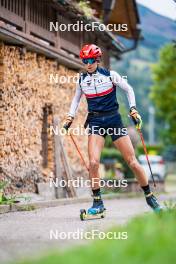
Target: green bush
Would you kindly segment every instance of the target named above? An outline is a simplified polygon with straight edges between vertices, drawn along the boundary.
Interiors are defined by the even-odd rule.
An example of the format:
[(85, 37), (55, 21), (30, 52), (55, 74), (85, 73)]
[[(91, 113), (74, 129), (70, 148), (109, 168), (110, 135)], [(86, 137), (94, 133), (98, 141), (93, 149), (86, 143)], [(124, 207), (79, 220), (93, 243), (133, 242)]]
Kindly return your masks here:
[(108, 159), (115, 159), (119, 160), (121, 159), (121, 155), (120, 153), (117, 149), (113, 148), (104, 148), (101, 154), (101, 160)]
[(108, 135), (107, 135), (105, 139), (105, 148), (115, 148), (112, 141), (111, 137)]
[[(162, 145), (146, 145), (148, 153), (149, 154), (162, 155), (164, 148), (164, 146)], [(137, 148), (137, 156), (140, 155), (144, 154), (144, 150), (142, 145), (138, 145)]]
[(101, 155), (101, 162), (104, 163), (108, 158), (108, 160), (112, 159), (110, 160), (115, 160), (115, 162), (117, 162), (121, 163), (124, 169), (124, 172), (125, 178), (134, 178), (134, 175), (131, 170), (126, 163), (123, 158), (121, 154), (117, 149), (113, 148), (104, 148)]

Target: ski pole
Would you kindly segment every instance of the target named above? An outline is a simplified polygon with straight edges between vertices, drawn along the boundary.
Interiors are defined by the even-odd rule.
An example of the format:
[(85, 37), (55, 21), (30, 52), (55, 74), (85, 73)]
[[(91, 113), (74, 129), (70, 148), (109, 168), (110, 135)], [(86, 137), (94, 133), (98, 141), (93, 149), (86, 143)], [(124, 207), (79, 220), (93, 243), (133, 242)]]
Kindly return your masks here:
[(70, 132), (70, 136), (72, 140), (72, 141), (74, 144), (78, 152), (80, 157), (86, 168), (89, 173), (89, 169), (84, 159), (78, 146), (72, 134)]
[(138, 130), (141, 140), (145, 154), (146, 158), (149, 168), (152, 178), (154, 186), (155, 188), (156, 186), (156, 185), (155, 181), (151, 167), (151, 166), (148, 156), (147, 150), (144, 139), (142, 132), (140, 128), (136, 129)]

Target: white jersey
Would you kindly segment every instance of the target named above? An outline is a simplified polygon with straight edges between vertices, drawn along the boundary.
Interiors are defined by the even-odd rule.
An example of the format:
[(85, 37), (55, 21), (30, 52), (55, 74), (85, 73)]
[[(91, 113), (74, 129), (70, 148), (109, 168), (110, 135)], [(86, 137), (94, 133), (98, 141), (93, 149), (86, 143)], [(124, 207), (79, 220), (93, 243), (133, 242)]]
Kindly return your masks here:
[(117, 89), (118, 87), (124, 90), (126, 93), (130, 107), (136, 106), (135, 97), (133, 89), (128, 83), (126, 79), (121, 78), (121, 77), (117, 72), (113, 71), (109, 71), (103, 68), (98, 67), (96, 71), (91, 74), (89, 73), (81, 74), (79, 81), (76, 86), (76, 92), (71, 104), (69, 115), (73, 117), (75, 116), (82, 94), (84, 94), (86, 97), (88, 105), (88, 112), (105, 112), (115, 110), (119, 108), (119, 105), (117, 101)]

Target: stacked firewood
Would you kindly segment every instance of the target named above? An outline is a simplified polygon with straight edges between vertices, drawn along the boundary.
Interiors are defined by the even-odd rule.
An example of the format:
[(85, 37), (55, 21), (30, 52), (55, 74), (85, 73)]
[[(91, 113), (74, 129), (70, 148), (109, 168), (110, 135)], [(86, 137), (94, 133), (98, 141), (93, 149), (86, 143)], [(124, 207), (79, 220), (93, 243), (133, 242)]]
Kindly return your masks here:
[[(75, 91), (75, 83), (53, 83), (50, 79), (50, 74), (54, 74), (63, 75), (67, 77), (77, 74), (76, 72), (58, 64), (55, 60), (49, 59), (30, 51), (24, 51), (20, 48), (6, 45), (0, 45), (0, 86), (1, 90), (0, 113), (0, 138), (2, 147), (0, 153), (2, 160), (1, 178), (6, 179), (10, 181), (10, 191), (35, 191), (35, 186), (37, 182), (48, 181), (51, 174), (54, 173), (55, 164), (54, 149), (54, 142), (52, 136), (48, 135), (47, 139), (48, 153), (48, 159), (47, 166), (43, 167), (42, 145), (43, 145), (42, 139), (43, 115), (43, 110), (46, 105), (50, 105), (54, 114), (57, 114), (62, 122), (69, 109), (71, 101)], [(69, 137), (70, 136), (63, 136), (64, 144), (71, 166), (75, 176), (85, 174), (85, 168), (81, 163), (76, 151)], [(85, 98), (81, 103), (74, 123), (74, 127), (83, 124), (86, 112)], [(87, 136), (78, 136), (77, 140), (84, 155), (87, 160)], [(52, 112), (47, 119), (48, 124), (52, 124)]]

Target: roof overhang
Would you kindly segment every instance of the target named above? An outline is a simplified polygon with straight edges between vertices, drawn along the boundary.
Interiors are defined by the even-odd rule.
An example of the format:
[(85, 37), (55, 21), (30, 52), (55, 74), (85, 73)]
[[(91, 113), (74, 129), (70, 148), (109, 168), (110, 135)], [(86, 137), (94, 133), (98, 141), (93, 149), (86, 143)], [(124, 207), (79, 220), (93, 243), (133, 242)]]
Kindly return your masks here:
[[(106, 12), (108, 12), (108, 10), (106, 9), (102, 9), (105, 8), (105, 2), (107, 1), (99, 0), (92, 0), (94, 1), (90, 1), (90, 6), (96, 11), (96, 15), (98, 18), (103, 17), (106, 22), (106, 23), (119, 25), (117, 24), (127, 24), (129, 30), (125, 31), (114, 31), (113, 33), (124, 37), (130, 39), (139, 39), (140, 35), (140, 20), (137, 8), (137, 5), (135, 0), (116, 0), (108, 1), (106, 2), (111, 2), (111, 6), (108, 8), (112, 8), (112, 10), (109, 10), (108, 18), (108, 21), (106, 18)], [(114, 2), (113, 4), (112, 6), (112, 2)]]

